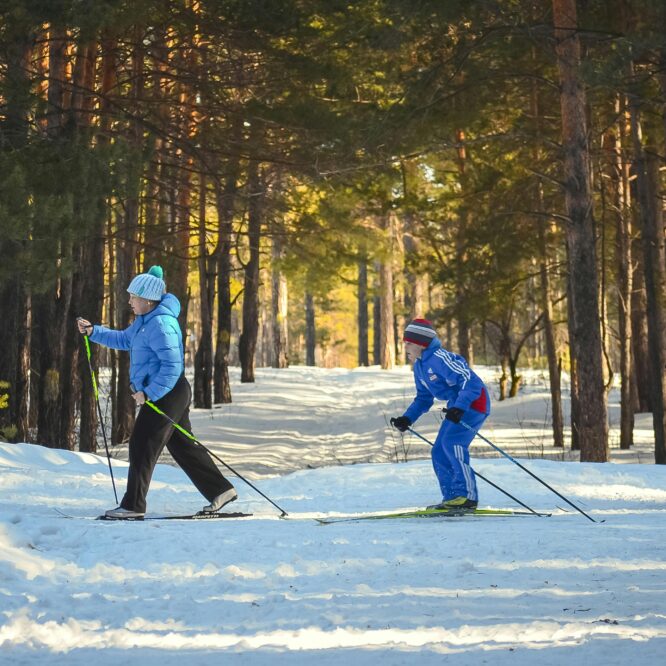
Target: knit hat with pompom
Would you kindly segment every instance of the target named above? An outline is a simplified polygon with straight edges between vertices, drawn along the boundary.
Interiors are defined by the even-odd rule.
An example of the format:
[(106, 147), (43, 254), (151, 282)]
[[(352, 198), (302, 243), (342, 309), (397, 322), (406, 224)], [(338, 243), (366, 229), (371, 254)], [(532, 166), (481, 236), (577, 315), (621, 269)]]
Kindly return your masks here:
[(163, 269), (159, 266), (152, 266), (147, 273), (137, 275), (131, 282), (127, 290), (131, 294), (152, 301), (160, 301), (164, 293), (166, 293), (166, 286), (163, 277)]

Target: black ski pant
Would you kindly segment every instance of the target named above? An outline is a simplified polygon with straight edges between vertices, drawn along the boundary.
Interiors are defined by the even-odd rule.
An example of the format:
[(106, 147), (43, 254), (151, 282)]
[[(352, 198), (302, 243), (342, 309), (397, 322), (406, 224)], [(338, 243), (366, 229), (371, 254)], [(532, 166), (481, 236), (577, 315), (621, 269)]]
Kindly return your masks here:
[[(204, 497), (209, 501), (233, 487), (216, 466), (208, 452), (201, 446), (180, 433), (165, 417), (158, 414), (150, 406), (143, 404), (138, 413), (129, 443), (129, 468), (126, 492), (120, 506), (131, 511), (146, 512), (146, 498), (154, 468), (165, 445), (176, 462), (181, 467)], [(191, 399), (191, 387), (183, 374), (172, 390), (154, 403), (159, 408), (187, 431), (191, 433), (191, 426), (189, 418), (189, 407)]]

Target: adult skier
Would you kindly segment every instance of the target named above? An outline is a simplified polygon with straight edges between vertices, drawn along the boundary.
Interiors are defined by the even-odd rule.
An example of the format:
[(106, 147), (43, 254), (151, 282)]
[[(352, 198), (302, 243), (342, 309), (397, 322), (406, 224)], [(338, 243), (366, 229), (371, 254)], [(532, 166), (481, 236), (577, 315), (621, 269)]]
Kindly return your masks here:
[[(479, 430), (490, 412), (490, 400), (488, 392), (482, 380), (469, 366), (464, 358), (443, 348), (431, 323), (424, 319), (414, 319), (405, 329), (403, 339), (408, 360), (412, 362), (417, 395), (403, 415), (390, 419), (390, 424), (401, 432), (405, 431), (432, 407), (435, 398), (447, 401), (448, 408), (432, 449), (432, 464), (442, 492), (442, 501), (427, 508), (446, 509), (475, 509), (479, 503), (475, 475), (470, 463), (469, 448), (475, 431)], [(473, 432), (461, 425), (461, 421), (471, 427)]]
[(153, 266), (147, 273), (136, 275), (128, 287), (129, 303), (135, 315), (135, 321), (125, 330), (112, 330), (81, 318), (77, 320), (79, 332), (88, 335), (91, 341), (111, 348), (130, 352), (130, 386), (134, 400), (140, 407), (129, 442), (129, 467), (126, 492), (119, 507), (105, 512), (108, 519), (141, 519), (146, 513), (146, 497), (153, 472), (160, 454), (165, 446), (201, 493), (210, 503), (203, 508), (203, 512), (216, 512), (237, 498), (237, 493), (233, 486), (221, 473), (206, 450), (179, 432), (169, 421), (145, 404), (147, 398), (190, 433), (189, 408), (191, 397), (191, 388), (185, 376), (182, 335), (177, 318), (181, 309), (179, 301), (173, 294), (167, 293), (161, 266)]

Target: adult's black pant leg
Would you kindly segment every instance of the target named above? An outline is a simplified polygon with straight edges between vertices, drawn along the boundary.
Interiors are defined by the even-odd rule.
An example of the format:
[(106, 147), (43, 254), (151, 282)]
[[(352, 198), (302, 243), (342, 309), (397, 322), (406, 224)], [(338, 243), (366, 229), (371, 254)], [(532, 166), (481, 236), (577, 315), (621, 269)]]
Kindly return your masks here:
[[(220, 494), (232, 488), (232, 483), (226, 479), (204, 447), (194, 442), (175, 429), (166, 445), (170, 453), (174, 459), (187, 475), (198, 490), (210, 502)], [(186, 409), (179, 421), (179, 425), (192, 434), (189, 416), (189, 408)]]
[(146, 497), (155, 465), (164, 446), (171, 434), (171, 425), (148, 406), (144, 404), (138, 413), (129, 443), (129, 467), (126, 493), (121, 502), (121, 507), (130, 510), (141, 512), (146, 512)]

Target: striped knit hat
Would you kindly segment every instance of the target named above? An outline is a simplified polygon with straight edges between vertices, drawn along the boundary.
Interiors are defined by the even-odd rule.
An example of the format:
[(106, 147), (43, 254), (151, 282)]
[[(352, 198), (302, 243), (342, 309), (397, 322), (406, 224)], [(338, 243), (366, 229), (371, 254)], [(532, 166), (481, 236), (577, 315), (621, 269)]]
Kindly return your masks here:
[(166, 291), (166, 286), (163, 277), (163, 269), (159, 266), (152, 266), (147, 273), (137, 275), (131, 282), (127, 290), (131, 294), (152, 301), (160, 301), (163, 295)]
[(432, 340), (436, 337), (436, 332), (430, 321), (417, 318), (410, 322), (405, 329), (403, 337), (404, 341), (416, 344), (425, 348), (427, 348)]

